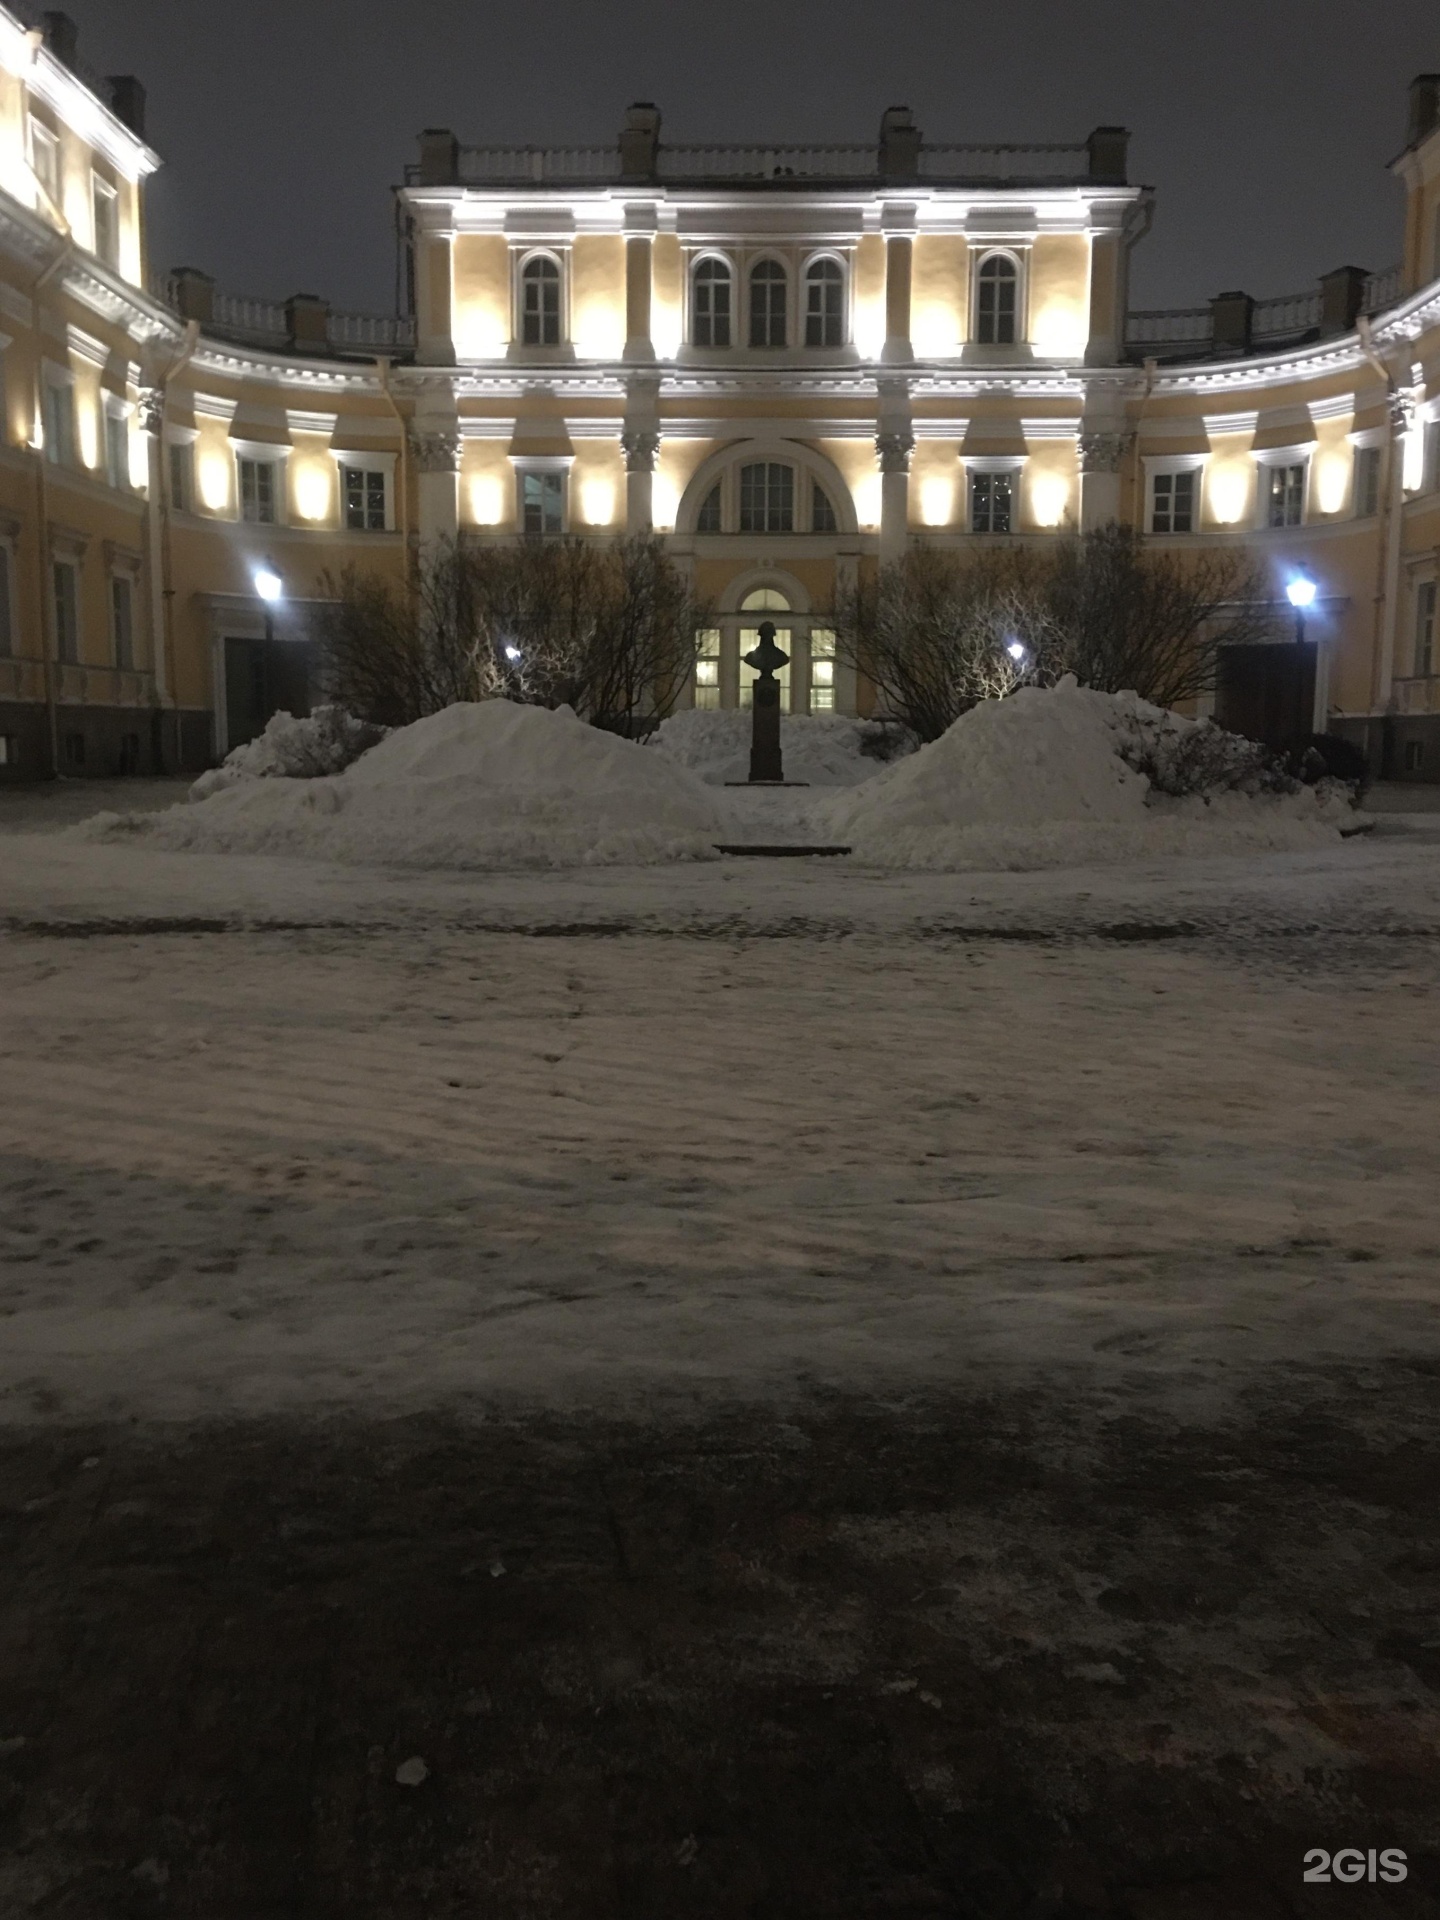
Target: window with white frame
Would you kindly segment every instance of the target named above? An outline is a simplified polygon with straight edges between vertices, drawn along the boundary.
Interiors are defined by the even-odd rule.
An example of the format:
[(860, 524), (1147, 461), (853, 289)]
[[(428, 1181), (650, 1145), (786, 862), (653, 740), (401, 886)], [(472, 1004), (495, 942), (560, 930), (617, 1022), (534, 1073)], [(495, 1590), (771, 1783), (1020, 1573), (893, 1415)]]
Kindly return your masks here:
[(701, 259), (695, 267), (692, 282), (692, 341), (696, 346), (729, 348), (732, 343), (732, 275), (728, 263), (711, 255)]
[(187, 513), (193, 511), (194, 487), (194, 446), (190, 441), (172, 441), (168, 447), (168, 459), (170, 494), (170, 506), (175, 511)]
[(720, 704), (721, 630), (716, 627), (697, 630), (694, 675), (694, 707), (700, 710), (716, 710)]
[(345, 522), (347, 530), (384, 531), (388, 524), (388, 475), (384, 469), (345, 462), (341, 467)]
[(14, 560), (13, 549), (9, 541), (0, 541), (0, 657), (10, 657), (14, 650), (15, 627), (13, 594), (14, 588)]
[(809, 641), (810, 679), (809, 705), (812, 713), (833, 712), (835, 707), (836, 635), (832, 629), (812, 628)]
[(110, 601), (112, 656), (115, 667), (125, 670), (133, 669), (135, 664), (134, 645), (134, 580), (130, 574), (117, 571), (110, 576)]
[(104, 413), (106, 479), (112, 487), (128, 491), (131, 485), (130, 462), (130, 438), (128, 420), (120, 405), (107, 400)]
[(791, 466), (774, 462), (753, 462), (740, 468), (740, 532), (791, 533), (794, 529), (795, 471)]
[(1353, 505), (1355, 516), (1359, 518), (1375, 517), (1379, 508), (1380, 474), (1382, 449), (1376, 445), (1366, 445), (1356, 449), (1354, 460)]
[(773, 258), (765, 258), (756, 263), (750, 274), (750, 312), (749, 343), (752, 348), (784, 348), (787, 343), (788, 278), (784, 264)]
[(116, 187), (97, 173), (92, 175), (92, 205), (95, 255), (106, 265), (118, 269), (120, 236), (119, 197)]
[(1296, 527), (1302, 524), (1303, 516), (1307, 462), (1301, 460), (1267, 465), (1264, 494), (1266, 509), (1266, 525), (1272, 528)]
[(57, 558), (52, 561), (53, 611), (57, 657), (63, 664), (76, 664), (80, 656), (79, 603), (79, 564), (71, 559)]
[(58, 209), (60, 194), (59, 142), (56, 133), (36, 117), (31, 116), (29, 123), (30, 164), (36, 178), (54, 206)]
[(564, 530), (565, 476), (560, 470), (521, 470), (519, 477), (521, 500), (521, 524), (523, 533), (534, 535), (557, 534)]
[(838, 522), (834, 507), (827, 493), (818, 483), (812, 483), (811, 520), (812, 531), (820, 533), (834, 533), (838, 531)]
[(249, 524), (276, 525), (278, 494), (278, 461), (264, 457), (241, 455), (236, 457), (241, 519)]
[(981, 260), (976, 275), (976, 321), (975, 338), (980, 344), (1007, 345), (1016, 343), (1019, 306), (1019, 269), (1014, 257), (1003, 253), (991, 253)]
[(1152, 477), (1150, 531), (1155, 534), (1192, 533), (1196, 528), (1196, 510), (1199, 494), (1199, 471), (1194, 468), (1155, 472)]
[(971, 471), (969, 478), (970, 511), (969, 518), (970, 531), (979, 534), (1011, 534), (1012, 528), (1016, 476), (1012, 470), (978, 469)]
[(42, 390), (42, 429), (45, 458), (52, 464), (73, 466), (75, 459), (75, 414), (73, 388), (68, 379), (58, 375), (45, 378)]
[(533, 254), (524, 264), (521, 273), (521, 337), (524, 345), (554, 346), (561, 344), (562, 284), (560, 267), (554, 256)]
[(1416, 677), (1428, 678), (1433, 675), (1435, 667), (1435, 635), (1437, 600), (1437, 582), (1431, 580), (1418, 584), (1415, 597), (1415, 627), (1413, 672)]
[(807, 347), (838, 347), (845, 342), (845, 296), (844, 271), (840, 263), (832, 258), (821, 258), (811, 263), (805, 274), (806, 301), (805, 342)]

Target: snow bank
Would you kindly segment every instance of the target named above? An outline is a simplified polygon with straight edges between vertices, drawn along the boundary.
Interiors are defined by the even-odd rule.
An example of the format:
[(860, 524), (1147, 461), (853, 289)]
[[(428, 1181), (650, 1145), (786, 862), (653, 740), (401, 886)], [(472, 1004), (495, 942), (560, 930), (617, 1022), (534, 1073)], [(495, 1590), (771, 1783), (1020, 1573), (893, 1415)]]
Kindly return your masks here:
[(1160, 855), (1298, 850), (1332, 842), (1348, 808), (1310, 789), (1286, 795), (1233, 791), (1178, 800), (1153, 794), (1149, 779), (1127, 762), (1137, 758), (1137, 741), (1200, 727), (1126, 694), (1110, 695), (1079, 687), (1069, 676), (1053, 689), (1025, 688), (1003, 701), (984, 702), (961, 717), (944, 735), (852, 792), (824, 801), (823, 824), (832, 840), (851, 843), (858, 858), (873, 864), (925, 868), (1033, 868), (1141, 858)]
[(458, 705), (391, 733), (337, 777), (244, 779), (198, 802), (153, 815), (99, 815), (74, 832), (89, 840), (137, 840), (166, 850), (285, 855), (377, 866), (419, 867), (556, 867), (603, 863), (643, 864), (714, 856), (713, 841), (721, 836), (715, 796), (691, 773), (665, 757), (579, 722), (568, 709), (557, 712), (499, 701)]
[[(786, 778), (818, 787), (848, 787), (873, 777), (885, 762), (863, 750), (867, 741), (873, 744), (883, 731), (874, 723), (836, 715), (781, 715), (781, 747)], [(650, 742), (650, 749), (695, 772), (707, 784), (718, 785), (748, 779), (753, 716), (746, 710), (694, 710), (673, 715), (662, 723)]]
[(234, 749), (220, 766), (204, 773), (192, 784), (188, 798), (196, 802), (244, 780), (279, 777), (318, 778), (341, 773), (389, 731), (356, 718), (337, 705), (321, 705), (308, 716), (298, 718), (284, 711), (273, 714), (260, 736)]

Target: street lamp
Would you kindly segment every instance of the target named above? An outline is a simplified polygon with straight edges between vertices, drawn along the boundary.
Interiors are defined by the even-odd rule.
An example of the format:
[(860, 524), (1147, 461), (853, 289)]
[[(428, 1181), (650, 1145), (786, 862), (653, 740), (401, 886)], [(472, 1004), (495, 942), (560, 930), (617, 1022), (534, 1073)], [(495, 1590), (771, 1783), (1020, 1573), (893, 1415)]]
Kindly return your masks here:
[(264, 606), (265, 636), (267, 642), (274, 639), (274, 608), (283, 596), (283, 581), (273, 561), (267, 558), (256, 564), (252, 570), (252, 580), (254, 587)]
[(1296, 635), (1297, 643), (1303, 644), (1305, 640), (1305, 618), (1307, 610), (1314, 605), (1317, 594), (1317, 583), (1304, 569), (1300, 567), (1287, 583), (1286, 594), (1296, 614)]

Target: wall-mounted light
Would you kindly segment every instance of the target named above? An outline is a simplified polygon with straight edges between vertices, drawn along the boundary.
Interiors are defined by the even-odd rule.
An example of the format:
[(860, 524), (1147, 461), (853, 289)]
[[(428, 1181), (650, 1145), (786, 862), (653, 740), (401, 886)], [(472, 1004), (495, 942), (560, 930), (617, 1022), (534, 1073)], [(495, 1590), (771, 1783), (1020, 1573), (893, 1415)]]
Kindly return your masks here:
[(1036, 525), (1044, 527), (1057, 527), (1064, 518), (1069, 496), (1069, 488), (1062, 476), (1042, 473), (1033, 480), (1030, 493), (1032, 519)]

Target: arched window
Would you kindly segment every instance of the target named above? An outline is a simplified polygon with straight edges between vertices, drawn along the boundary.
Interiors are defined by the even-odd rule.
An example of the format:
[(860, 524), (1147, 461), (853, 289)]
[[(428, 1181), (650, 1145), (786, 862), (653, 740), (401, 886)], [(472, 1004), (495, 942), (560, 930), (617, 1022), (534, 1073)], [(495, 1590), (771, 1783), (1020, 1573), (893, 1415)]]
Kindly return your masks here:
[(749, 342), (751, 347), (784, 347), (787, 343), (787, 277), (783, 265), (775, 259), (765, 259), (756, 264), (750, 275), (750, 319)]
[(730, 268), (723, 260), (707, 258), (700, 261), (695, 270), (693, 282), (693, 344), (706, 347), (727, 347), (731, 346), (731, 298), (732, 286)]
[(719, 533), (721, 529), (721, 483), (717, 481), (706, 496), (700, 507), (696, 522), (696, 532), (701, 533)]
[(806, 271), (806, 330), (805, 343), (807, 347), (834, 347), (844, 343), (844, 273), (839, 262), (827, 257), (813, 262)]
[(789, 533), (794, 530), (794, 468), (781, 463), (760, 462), (744, 465), (740, 472), (740, 532)]
[(992, 254), (982, 261), (977, 278), (977, 317), (976, 340), (984, 344), (1014, 344), (1016, 340), (1016, 323), (1018, 303), (1018, 272), (1015, 262), (1008, 255)]
[(559, 345), (561, 338), (561, 282), (559, 266), (552, 257), (537, 254), (526, 262), (522, 274), (522, 340), (525, 345)]
[(828, 495), (818, 484), (813, 484), (812, 499), (812, 530), (819, 533), (834, 533), (838, 531), (838, 523), (833, 505)]

